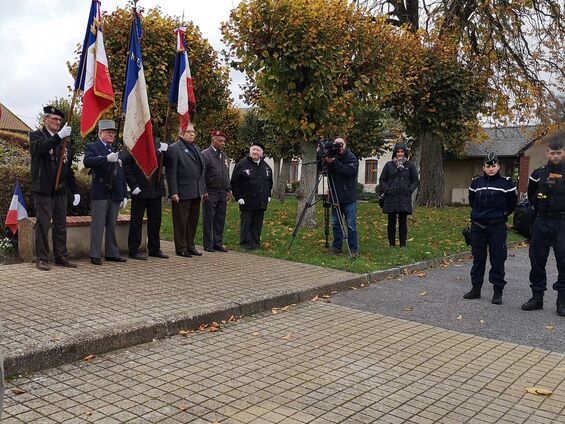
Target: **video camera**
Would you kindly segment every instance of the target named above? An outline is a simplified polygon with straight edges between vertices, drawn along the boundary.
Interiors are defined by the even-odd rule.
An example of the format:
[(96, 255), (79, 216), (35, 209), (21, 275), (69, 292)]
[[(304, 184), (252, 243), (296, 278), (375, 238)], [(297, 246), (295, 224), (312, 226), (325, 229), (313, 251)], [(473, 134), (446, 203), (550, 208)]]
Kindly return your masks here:
[(340, 151), (343, 146), (343, 143), (338, 141), (326, 140), (321, 140), (318, 145), (318, 151), (321, 158), (330, 157), (334, 157), (341, 152)]

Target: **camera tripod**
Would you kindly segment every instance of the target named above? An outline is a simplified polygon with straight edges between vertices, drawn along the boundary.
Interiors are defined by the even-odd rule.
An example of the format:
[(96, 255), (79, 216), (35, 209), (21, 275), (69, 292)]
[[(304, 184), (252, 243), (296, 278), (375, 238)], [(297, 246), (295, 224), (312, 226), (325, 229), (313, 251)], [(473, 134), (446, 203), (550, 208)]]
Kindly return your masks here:
[[(333, 208), (336, 213), (343, 238), (343, 242), (347, 246), (348, 256), (353, 259), (352, 253), (348, 241), (348, 229), (344, 215), (341, 210), (335, 187), (333, 180), (328, 172), (326, 163), (322, 161), (322, 167), (312, 191), (309, 196), (308, 200), (301, 211), (297, 222), (292, 234), (288, 248), (290, 250), (298, 233), (308, 209), (321, 201), (324, 209), (325, 248), (329, 249), (329, 223), (330, 209)], [(322, 182), (322, 194), (321, 199), (316, 200), (316, 196), (320, 181)], [(313, 164), (318, 162), (303, 163), (303, 166)], [(328, 194), (325, 193), (326, 182), (327, 181)], [(332, 197), (334, 201), (332, 203)]]

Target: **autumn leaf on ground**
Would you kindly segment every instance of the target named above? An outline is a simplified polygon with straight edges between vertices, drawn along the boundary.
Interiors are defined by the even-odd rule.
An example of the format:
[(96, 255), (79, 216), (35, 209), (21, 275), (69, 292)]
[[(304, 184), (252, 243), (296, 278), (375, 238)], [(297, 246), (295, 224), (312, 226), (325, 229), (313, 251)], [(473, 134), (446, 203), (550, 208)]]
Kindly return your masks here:
[(538, 395), (548, 396), (552, 394), (552, 391), (551, 391), (547, 389), (535, 387), (529, 387), (531, 388), (526, 388), (526, 392), (533, 394)]
[(331, 295), (323, 295), (322, 298), (326, 299), (331, 298)]
[(194, 333), (193, 332), (192, 330), (180, 330), (178, 334), (184, 337), (185, 337)]
[(405, 311), (409, 312), (414, 310), (413, 306), (409, 305), (408, 305), (404, 307), (403, 310), (404, 311)]
[(82, 359), (85, 361), (90, 361), (96, 357), (96, 355), (92, 354), (90, 355), (89, 355)]
[(290, 332), (285, 336), (281, 338), (284, 340), (291, 340), (292, 336), (292, 332)]
[(311, 299), (312, 302), (317, 301), (319, 300), (319, 296), (317, 294), (315, 297)]
[(56, 342), (62, 341), (62, 337), (60, 336), (53, 336), (52, 339), (55, 343)]
[(351, 286), (350, 289), (354, 290), (358, 290), (358, 288), (353, 286)]
[(485, 324), (485, 320), (480, 319), (482, 320), (478, 321), (481, 323), (479, 324)]
[(333, 294), (337, 294), (339, 292), (335, 291), (333, 291), (331, 292), (332, 296)]
[(273, 316), (275, 314), (278, 314), (279, 310), (278, 312), (278, 308), (272, 308), (271, 313), (272, 311)]
[(430, 293), (427, 291), (423, 291), (419, 293), (419, 296), (426, 296)]
[(254, 336), (260, 336), (260, 332), (255, 332), (251, 334)]
[(220, 330), (220, 325), (216, 322), (212, 322), (212, 323), (209, 328), (211, 332), (216, 332)]
[(91, 416), (92, 415), (92, 411), (88, 411), (84, 414), (87, 416)]
[(417, 271), (412, 274), (418, 277), (423, 278), (426, 276), (426, 273), (422, 271)]
[(545, 325), (544, 328), (550, 331), (554, 331), (555, 329), (555, 325)]
[(15, 395), (20, 395), (26, 393), (26, 391), (22, 389), (18, 388), (14, 388), (13, 390), (12, 388), (12, 393)]
[(288, 311), (291, 305), (287, 305), (283, 307), (279, 310), (282, 312), (284, 312)]
[(198, 331), (203, 332), (205, 331), (208, 326), (207, 324), (200, 324), (198, 328)]
[(459, 320), (463, 320), (463, 315), (461, 314), (459, 315), (458, 315), (456, 319)]

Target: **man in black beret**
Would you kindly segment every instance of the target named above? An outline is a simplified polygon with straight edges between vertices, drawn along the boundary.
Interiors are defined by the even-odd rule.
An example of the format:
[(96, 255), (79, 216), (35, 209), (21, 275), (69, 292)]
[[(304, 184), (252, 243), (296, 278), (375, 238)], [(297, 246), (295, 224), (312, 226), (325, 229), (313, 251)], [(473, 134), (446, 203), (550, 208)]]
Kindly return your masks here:
[[(48, 232), (52, 223), (52, 235), (55, 264), (70, 268), (76, 268), (76, 264), (69, 261), (66, 240), (67, 190), (74, 194), (73, 206), (77, 206), (80, 201), (80, 196), (77, 192), (76, 180), (72, 166), (72, 152), (69, 143), (63, 154), (62, 147), (62, 140), (71, 135), (71, 127), (64, 123), (64, 112), (53, 106), (45, 106), (43, 110), (43, 121), (44, 125), (41, 129), (31, 132), (29, 136), (30, 142), (32, 182), (32, 190), (36, 219), (35, 234), (36, 266), (39, 270), (46, 271), (50, 270), (48, 259), (49, 251)], [(59, 187), (54, 187), (59, 159), (62, 155), (63, 164), (60, 177)]]
[(240, 211), (240, 245), (249, 250), (260, 249), (260, 239), (263, 223), (264, 213), (271, 198), (271, 192), (273, 184), (272, 169), (263, 159), (264, 151), (264, 146), (260, 143), (253, 143), (249, 150), (249, 156), (243, 159), (236, 165), (232, 174), (231, 182), (231, 186), (234, 199), (238, 202)]

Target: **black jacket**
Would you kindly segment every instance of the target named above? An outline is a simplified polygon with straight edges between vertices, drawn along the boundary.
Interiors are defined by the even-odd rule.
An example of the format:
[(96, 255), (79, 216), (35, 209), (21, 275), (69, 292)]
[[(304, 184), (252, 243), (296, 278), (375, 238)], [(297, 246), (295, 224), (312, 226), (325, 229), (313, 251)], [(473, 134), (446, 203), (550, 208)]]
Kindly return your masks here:
[(533, 171), (529, 178), (528, 189), (528, 198), (538, 213), (551, 215), (557, 213), (565, 213), (565, 163), (555, 164), (549, 163)]
[[(358, 161), (356, 157), (347, 147), (344, 152), (336, 155), (334, 161), (327, 164), (327, 168), (329, 180), (328, 182), (330, 189), (330, 198), (332, 202), (344, 204), (355, 202), (357, 199), (357, 189)], [(318, 170), (322, 169), (322, 159), (318, 156)]]
[[(124, 149), (121, 154), (123, 158), (122, 162), (127, 184), (132, 192), (138, 187), (141, 191), (138, 195), (132, 195), (132, 198), (139, 198), (150, 199), (164, 196), (166, 192), (164, 184), (164, 180), (163, 169), (161, 169), (161, 177), (159, 182), (157, 183), (158, 170), (156, 170), (148, 180), (145, 175), (132, 156), (128, 151)], [(157, 162), (159, 163), (161, 155), (167, 153), (163, 153), (158, 149), (156, 149)]]
[[(32, 186), (32, 192), (50, 195), (54, 194), (53, 193), (58, 164), (58, 160), (62, 146), (60, 137), (56, 134), (52, 136), (44, 126), (42, 129), (29, 133), (31, 160)], [(77, 185), (76, 180), (72, 166), (72, 153), (70, 143), (68, 143), (66, 157), (62, 167), (60, 182), (60, 193), (66, 193), (67, 189), (73, 194), (77, 193)]]
[(235, 200), (244, 199), (245, 204), (240, 206), (240, 210), (266, 210), (273, 185), (272, 170), (268, 164), (262, 159), (257, 165), (249, 156), (238, 162), (233, 171), (231, 181), (231, 185), (233, 196)]
[(384, 213), (406, 213), (410, 214), (413, 212), (412, 199), (412, 194), (418, 186), (419, 182), (418, 174), (415, 164), (409, 161), (405, 162), (404, 168), (402, 170), (397, 167), (393, 161), (390, 161), (385, 164), (379, 180), (380, 190), (385, 195), (384, 199), (383, 210)]
[(499, 172), (493, 176), (488, 176), (485, 172), (482, 176), (478, 176), (473, 179), (469, 188), (469, 203), (471, 207), (471, 220), (479, 222), (496, 221), (505, 222), (508, 216), (513, 212), (517, 202), (517, 191), (516, 186), (512, 180), (508, 177), (502, 177)]

